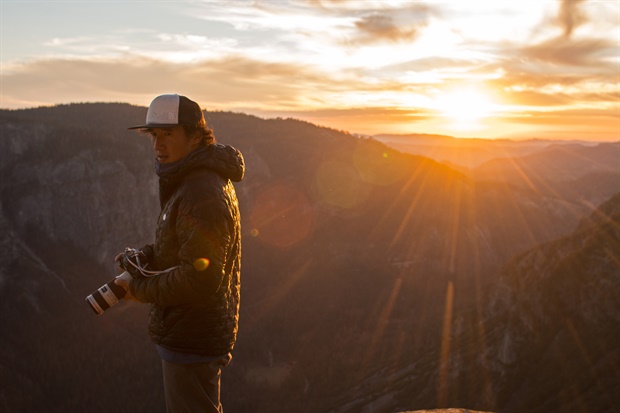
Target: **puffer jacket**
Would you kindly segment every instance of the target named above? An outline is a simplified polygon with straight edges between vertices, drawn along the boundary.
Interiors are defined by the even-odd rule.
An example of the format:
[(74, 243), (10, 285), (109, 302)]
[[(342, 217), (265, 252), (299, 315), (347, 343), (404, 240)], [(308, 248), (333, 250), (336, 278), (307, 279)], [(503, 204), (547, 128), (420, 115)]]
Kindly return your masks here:
[(160, 195), (161, 211), (157, 225), (155, 243), (141, 248), (146, 256), (149, 270), (163, 270), (176, 267), (172, 270), (154, 277), (133, 279), (130, 283), (130, 291), (139, 301), (152, 303), (149, 319), (149, 334), (154, 342), (172, 351), (209, 356), (221, 356), (233, 350), (237, 334), (239, 314), (241, 241), (239, 207), (232, 181), (239, 182), (243, 177), (245, 169), (242, 154), (229, 145), (213, 144), (195, 151), (186, 158), (179, 169), (165, 179), (160, 177)]

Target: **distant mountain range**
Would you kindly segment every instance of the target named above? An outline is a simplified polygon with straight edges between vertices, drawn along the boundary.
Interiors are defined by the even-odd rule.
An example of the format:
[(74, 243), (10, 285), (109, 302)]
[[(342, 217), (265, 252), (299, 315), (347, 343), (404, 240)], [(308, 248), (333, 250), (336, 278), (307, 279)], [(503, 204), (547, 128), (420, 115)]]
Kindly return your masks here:
[(445, 162), (478, 182), (491, 182), (516, 186), (534, 191), (545, 196), (588, 203), (594, 207), (605, 201), (620, 188), (620, 142), (559, 141), (538, 139), (518, 141), (502, 139), (495, 140), (479, 139), (462, 139), (440, 135), (413, 135), (379, 135), (372, 137), (390, 146), (406, 153), (427, 156), (439, 162)]
[[(594, 248), (576, 248), (605, 225), (613, 227), (614, 202), (596, 207), (619, 192), (620, 158), (615, 146), (574, 144), (555, 147), (539, 142), (476, 142), (476, 168), (466, 168), (398, 150), (376, 139), (356, 136), (292, 119), (264, 119), (228, 111), (205, 113), (219, 141), (240, 148), (247, 162), (247, 179), (236, 185), (242, 210), (243, 244), (241, 326), (233, 363), (224, 372), (222, 394), (227, 412), (389, 412), (453, 406), (499, 411), (536, 407), (544, 388), (556, 392), (565, 385), (572, 390), (542, 401), (549, 406), (574, 406), (586, 397), (593, 413), (606, 412), (618, 365), (610, 344), (616, 337), (608, 334), (620, 312), (613, 300), (601, 299), (600, 285), (612, 293), (618, 284), (613, 247), (607, 255)], [(1, 307), (0, 411), (110, 411), (163, 412), (159, 360), (145, 334), (147, 306), (121, 304), (97, 318), (82, 300), (114, 275), (113, 256), (123, 248), (150, 242), (157, 213), (157, 184), (148, 140), (125, 128), (144, 120), (146, 108), (120, 104), (79, 104), (14, 111), (0, 110), (0, 136), (5, 150), (0, 153), (0, 225), (1, 229), (0, 290), (5, 294)], [(570, 288), (590, 294), (579, 303), (580, 313), (566, 313), (568, 307), (529, 307), (528, 297), (550, 297), (557, 293), (544, 271), (567, 256), (579, 256), (579, 262), (601, 265), (599, 285), (589, 291), (580, 268), (570, 278)], [(590, 368), (594, 381), (577, 381), (552, 369), (533, 376), (534, 354), (554, 348), (575, 356), (575, 347), (555, 347), (554, 338), (577, 337), (589, 361), (608, 356), (605, 369)], [(529, 289), (541, 285), (539, 295), (513, 280), (523, 278), (516, 271), (534, 258), (540, 261), (530, 272), (538, 274)], [(563, 366), (570, 374), (585, 365), (567, 360)], [(604, 388), (602, 393), (593, 392), (587, 383)], [(562, 363), (549, 361), (555, 370)], [(547, 321), (531, 324), (534, 317)]]
[(451, 136), (422, 134), (380, 134), (371, 136), (375, 139), (403, 152), (418, 155), (427, 156), (438, 161), (461, 167), (472, 168), (478, 167), (488, 161), (522, 157), (552, 148), (571, 148), (575, 150), (601, 145), (601, 142), (584, 141), (572, 140), (573, 141), (540, 139), (519, 140), (499, 139), (456, 138)]

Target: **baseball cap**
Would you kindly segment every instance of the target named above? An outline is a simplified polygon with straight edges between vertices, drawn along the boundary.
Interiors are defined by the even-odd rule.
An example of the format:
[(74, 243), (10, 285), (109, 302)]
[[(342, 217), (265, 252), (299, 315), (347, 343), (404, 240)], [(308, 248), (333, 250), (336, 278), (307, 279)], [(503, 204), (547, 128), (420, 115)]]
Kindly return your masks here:
[(182, 125), (197, 125), (200, 121), (204, 119), (202, 111), (199, 105), (186, 97), (175, 94), (164, 94), (154, 98), (149, 107), (147, 112), (146, 121), (144, 125), (130, 127), (127, 129), (154, 128), (170, 128)]

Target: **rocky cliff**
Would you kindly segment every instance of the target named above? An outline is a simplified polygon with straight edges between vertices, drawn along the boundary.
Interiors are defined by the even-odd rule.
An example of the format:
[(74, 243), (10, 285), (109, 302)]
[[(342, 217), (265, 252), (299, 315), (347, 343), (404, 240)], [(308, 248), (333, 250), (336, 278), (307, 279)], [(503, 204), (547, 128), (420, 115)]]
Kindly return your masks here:
[(526, 252), (515, 259), (505, 268), (497, 284), (490, 291), (488, 303), (484, 310), (484, 326), (491, 345), (480, 355), (492, 377), (498, 403), (504, 412), (588, 411), (614, 411), (620, 401), (620, 318), (618, 299), (620, 295), (620, 192), (601, 206), (570, 235)]
[[(516, 257), (501, 270), (497, 282), (487, 289), (476, 306), (455, 311), (451, 303), (453, 290), (448, 288), (445, 295), (443, 333), (435, 348), (406, 364), (385, 367), (343, 396), (344, 411), (390, 411), (386, 406), (418, 408), (457, 405), (505, 413), (532, 412), (615, 412), (620, 402), (620, 309), (617, 298), (620, 294), (620, 194), (617, 194), (590, 215), (569, 235), (534, 248)], [(397, 351), (392, 347), (383, 351)]]

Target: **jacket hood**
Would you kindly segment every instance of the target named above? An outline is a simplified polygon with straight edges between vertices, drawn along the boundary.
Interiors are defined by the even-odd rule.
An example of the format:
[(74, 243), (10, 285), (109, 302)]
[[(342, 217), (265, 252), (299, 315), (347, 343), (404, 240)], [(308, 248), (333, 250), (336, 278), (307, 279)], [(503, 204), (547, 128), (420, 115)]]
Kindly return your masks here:
[(242, 155), (238, 150), (231, 146), (217, 143), (199, 147), (193, 151), (183, 159), (177, 162), (170, 164), (156, 164), (156, 170), (159, 176), (166, 181), (175, 181), (191, 170), (202, 168), (206, 168), (216, 172), (225, 179), (229, 179), (234, 182), (239, 182), (243, 179), (245, 171), (245, 163)]
[(245, 171), (245, 166), (244, 159), (240, 151), (229, 145), (225, 145), (216, 143), (207, 146), (204, 151), (199, 151), (196, 157), (196, 161), (204, 166), (217, 172), (223, 177), (229, 179), (234, 182), (239, 182), (243, 179)]

